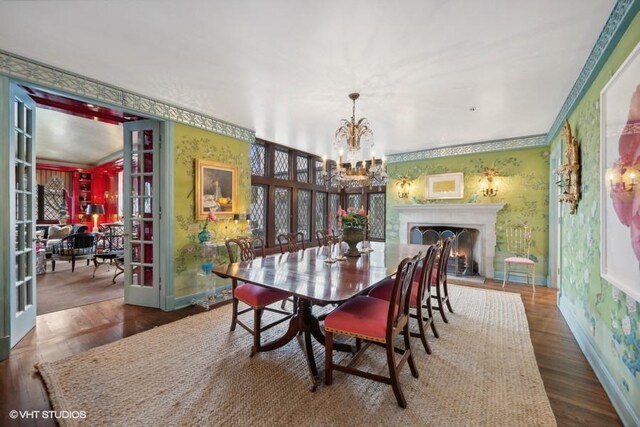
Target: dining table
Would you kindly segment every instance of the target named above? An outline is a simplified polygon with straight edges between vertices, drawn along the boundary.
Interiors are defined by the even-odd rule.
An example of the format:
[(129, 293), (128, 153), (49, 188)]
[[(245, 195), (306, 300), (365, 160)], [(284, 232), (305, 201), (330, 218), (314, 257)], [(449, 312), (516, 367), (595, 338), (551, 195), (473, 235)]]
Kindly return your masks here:
[[(337, 262), (332, 256), (333, 248), (329, 246), (314, 247), (292, 253), (279, 254), (256, 258), (252, 260), (217, 265), (212, 271), (223, 277), (229, 277), (237, 280), (287, 292), (297, 297), (298, 304), (297, 311), (291, 318), (286, 332), (274, 340), (252, 350), (262, 352), (274, 350), (287, 344), (299, 335), (303, 337), (303, 347), (312, 380), (313, 392), (321, 382), (314, 355), (312, 338), (324, 346), (325, 338), (320, 325), (321, 320), (312, 311), (313, 305), (326, 306), (332, 304), (340, 304), (359, 295), (365, 294), (376, 284), (393, 275), (402, 259), (414, 256), (420, 251), (424, 255), (430, 246), (426, 245), (370, 242), (370, 251), (362, 251), (359, 257), (349, 257)], [(334, 343), (334, 350), (350, 352), (356, 351), (353, 346), (343, 343)]]

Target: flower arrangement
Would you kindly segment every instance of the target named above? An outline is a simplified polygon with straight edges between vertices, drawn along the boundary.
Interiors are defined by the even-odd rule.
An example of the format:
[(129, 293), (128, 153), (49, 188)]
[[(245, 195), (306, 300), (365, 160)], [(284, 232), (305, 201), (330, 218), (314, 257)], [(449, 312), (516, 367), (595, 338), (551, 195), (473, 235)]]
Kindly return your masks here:
[(339, 206), (337, 214), (339, 225), (344, 228), (365, 228), (368, 218), (365, 210), (362, 208), (358, 210), (352, 207), (348, 208), (346, 211)]

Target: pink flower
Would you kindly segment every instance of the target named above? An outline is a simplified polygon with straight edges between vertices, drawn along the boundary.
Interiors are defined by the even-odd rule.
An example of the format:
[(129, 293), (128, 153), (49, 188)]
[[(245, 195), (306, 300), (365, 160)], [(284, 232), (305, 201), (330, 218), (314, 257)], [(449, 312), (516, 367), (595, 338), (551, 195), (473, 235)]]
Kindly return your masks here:
[(217, 216), (216, 216), (214, 211), (210, 211), (207, 218), (207, 221), (217, 222)]
[(361, 209), (357, 211), (357, 213), (362, 215), (366, 215), (366, 210), (365, 212), (364, 208), (361, 208)]

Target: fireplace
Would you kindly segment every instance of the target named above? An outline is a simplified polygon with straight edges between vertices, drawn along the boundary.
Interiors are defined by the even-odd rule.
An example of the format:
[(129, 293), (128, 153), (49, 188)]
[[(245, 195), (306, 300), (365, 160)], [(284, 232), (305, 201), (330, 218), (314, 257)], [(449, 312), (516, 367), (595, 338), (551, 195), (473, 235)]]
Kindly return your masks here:
[(473, 266), (478, 275), (488, 278), (495, 278), (494, 260), (495, 256), (496, 235), (495, 228), (497, 212), (505, 206), (501, 203), (454, 204), (444, 203), (433, 203), (420, 205), (398, 205), (394, 207), (398, 214), (400, 243), (411, 243), (411, 229), (423, 227), (425, 229), (439, 227), (477, 230), (472, 249), (474, 262)]
[(448, 264), (447, 273), (456, 276), (474, 276), (478, 275), (478, 258), (474, 249), (479, 233), (478, 229), (446, 226), (413, 226), (410, 231), (410, 243), (415, 244), (437, 244), (441, 239), (448, 238), (453, 239), (451, 252)]

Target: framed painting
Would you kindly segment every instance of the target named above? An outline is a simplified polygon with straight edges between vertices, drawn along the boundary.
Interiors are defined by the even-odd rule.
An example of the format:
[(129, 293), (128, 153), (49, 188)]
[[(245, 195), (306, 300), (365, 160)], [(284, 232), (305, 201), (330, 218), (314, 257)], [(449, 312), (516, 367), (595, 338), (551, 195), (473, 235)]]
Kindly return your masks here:
[(452, 173), (433, 175), (428, 175), (426, 178), (426, 199), (459, 199), (463, 198), (464, 192), (464, 187), (463, 172), (458, 173)]
[(600, 95), (601, 115), (601, 172), (600, 177), (601, 199), (601, 276), (635, 300), (640, 302), (640, 189), (638, 185), (640, 177), (640, 43), (602, 90)]
[(197, 159), (195, 167), (195, 207), (196, 211), (195, 216), (196, 220), (201, 220), (206, 218), (211, 211), (214, 211), (218, 217), (227, 217), (236, 214), (238, 210), (237, 206), (238, 180), (238, 168), (234, 165), (202, 160)]

